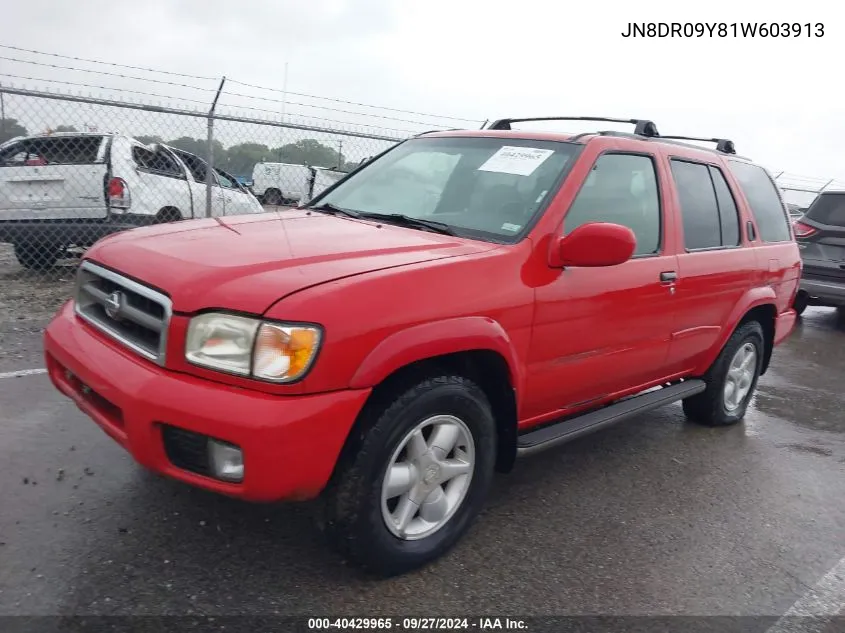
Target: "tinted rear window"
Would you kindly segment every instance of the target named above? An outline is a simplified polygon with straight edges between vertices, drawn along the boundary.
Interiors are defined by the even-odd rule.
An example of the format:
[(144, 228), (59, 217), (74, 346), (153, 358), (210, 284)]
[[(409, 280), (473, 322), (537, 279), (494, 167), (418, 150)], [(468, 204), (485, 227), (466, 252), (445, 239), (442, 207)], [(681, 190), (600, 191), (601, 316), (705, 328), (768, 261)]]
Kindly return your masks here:
[(806, 212), (806, 217), (821, 224), (836, 226), (845, 226), (845, 193), (824, 193), (819, 195)]
[(778, 192), (773, 182), (765, 170), (756, 165), (737, 161), (728, 161), (731, 170), (738, 181), (754, 216), (759, 230), (761, 239), (765, 242), (773, 242), (790, 241), (791, 235), (786, 212)]
[(5, 150), (2, 162), (7, 166), (11, 164), (30, 165), (75, 164), (89, 164), (96, 163), (103, 137), (99, 136), (68, 137), (60, 136), (29, 139), (24, 140)]

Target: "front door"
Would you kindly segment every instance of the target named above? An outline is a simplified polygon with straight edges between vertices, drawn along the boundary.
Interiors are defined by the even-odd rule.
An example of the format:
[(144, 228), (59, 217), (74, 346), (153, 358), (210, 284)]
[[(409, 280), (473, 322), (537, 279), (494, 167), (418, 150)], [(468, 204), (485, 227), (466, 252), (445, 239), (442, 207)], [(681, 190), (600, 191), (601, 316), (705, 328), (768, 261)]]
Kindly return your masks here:
[(650, 155), (611, 152), (600, 155), (566, 215), (563, 228), (564, 234), (587, 222), (610, 222), (629, 226), (635, 233), (637, 244), (634, 258), (619, 266), (603, 268), (566, 268), (555, 281), (537, 288), (534, 330), (529, 356), (529, 365), (524, 417), (530, 418), (587, 405), (610, 394), (642, 385), (667, 376), (666, 363), (673, 324), (674, 283), (672, 276), (676, 269), (676, 259), (663, 240), (666, 230), (655, 157)]

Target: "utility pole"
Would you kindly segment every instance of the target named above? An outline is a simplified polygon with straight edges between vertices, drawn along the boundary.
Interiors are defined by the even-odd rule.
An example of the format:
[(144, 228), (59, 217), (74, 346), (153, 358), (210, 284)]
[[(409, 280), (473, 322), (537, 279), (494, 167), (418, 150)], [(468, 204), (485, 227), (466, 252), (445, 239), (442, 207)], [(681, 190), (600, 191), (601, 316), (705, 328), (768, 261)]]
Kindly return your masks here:
[(215, 180), (214, 169), (213, 140), (213, 133), (214, 115), (218, 100), (226, 79), (224, 75), (222, 78), (208, 113), (207, 124), (207, 152), (206, 191), (206, 217), (212, 216), (212, 185)]
[(338, 152), (337, 165), (336, 169), (340, 169), (342, 166), (343, 162), (342, 149), (343, 145), (343, 141), (341, 138), (338, 142), (339, 147), (338, 148)]
[[(288, 62), (285, 62), (284, 66), (282, 95), (281, 116), (281, 123), (284, 124), (286, 112), (287, 89), (288, 75)], [(278, 161), (282, 163), (282, 156), (281, 149), (284, 144), (284, 127), (280, 127), (280, 135), (279, 154)]]
[(5, 110), (4, 93), (0, 90), (0, 139), (5, 136), (5, 127), (6, 123)]

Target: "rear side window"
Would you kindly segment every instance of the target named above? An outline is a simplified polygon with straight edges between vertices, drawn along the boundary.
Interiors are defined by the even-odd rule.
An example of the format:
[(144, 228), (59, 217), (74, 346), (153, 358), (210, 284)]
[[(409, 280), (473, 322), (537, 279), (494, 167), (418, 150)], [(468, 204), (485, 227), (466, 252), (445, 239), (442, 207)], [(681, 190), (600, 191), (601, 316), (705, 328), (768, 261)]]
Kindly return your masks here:
[(38, 166), (55, 165), (94, 164), (98, 162), (99, 150), (103, 140), (103, 136), (66, 137), (65, 136), (26, 139), (4, 149), (0, 158), (0, 166)]
[(154, 151), (138, 146), (134, 146), (132, 150), (133, 159), (139, 167), (154, 173), (167, 176), (178, 177), (183, 177), (183, 172), (174, 159), (163, 151)]
[(739, 227), (740, 223), (738, 210), (733, 195), (721, 170), (713, 166), (709, 166), (710, 173), (715, 191), (719, 209), (720, 221), (722, 236), (722, 245), (727, 246), (738, 246), (740, 241)]
[(685, 247), (689, 250), (708, 249), (735, 246), (739, 244), (739, 219), (736, 205), (724, 176), (718, 168), (688, 161), (673, 159), (670, 165), (680, 201), (684, 232)]
[(787, 219), (787, 215), (779, 194), (769, 175), (760, 166), (733, 160), (729, 162), (731, 171), (738, 181), (741, 189), (747, 200), (756, 220), (761, 239), (765, 242), (777, 242), (788, 241), (792, 239)]
[(806, 215), (807, 218), (821, 224), (833, 226), (845, 227), (845, 193), (821, 193), (807, 210)]
[(590, 222), (608, 222), (630, 227), (636, 236), (636, 255), (654, 254), (659, 251), (661, 232), (660, 205), (656, 173), (653, 161), (649, 156), (622, 154), (606, 154), (599, 157), (564, 219), (564, 230), (567, 234), (582, 224)]

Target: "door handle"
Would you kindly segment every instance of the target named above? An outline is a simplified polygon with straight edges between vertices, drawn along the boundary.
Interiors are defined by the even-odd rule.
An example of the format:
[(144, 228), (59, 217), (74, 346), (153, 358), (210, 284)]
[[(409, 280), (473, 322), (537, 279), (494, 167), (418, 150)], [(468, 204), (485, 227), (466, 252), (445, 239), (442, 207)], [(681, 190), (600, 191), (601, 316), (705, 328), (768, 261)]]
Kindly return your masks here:
[(673, 282), (677, 280), (677, 272), (673, 271), (660, 272), (660, 278), (661, 282)]

